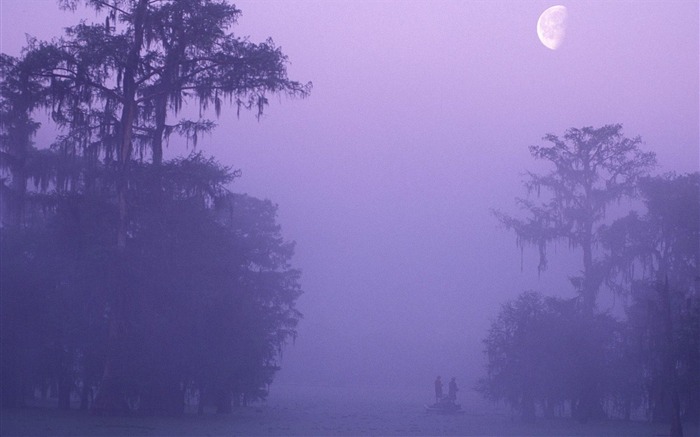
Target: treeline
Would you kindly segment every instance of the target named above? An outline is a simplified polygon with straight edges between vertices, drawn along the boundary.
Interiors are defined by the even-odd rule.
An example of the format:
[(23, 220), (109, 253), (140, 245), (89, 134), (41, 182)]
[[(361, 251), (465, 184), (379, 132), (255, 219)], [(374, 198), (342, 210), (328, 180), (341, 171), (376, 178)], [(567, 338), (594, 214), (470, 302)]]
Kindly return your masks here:
[[(497, 212), (499, 220), (517, 235), (519, 245), (534, 244), (540, 249), (540, 270), (547, 268), (548, 246), (561, 239), (582, 252), (582, 272), (569, 277), (575, 297), (555, 299), (530, 290), (502, 306), (484, 341), (488, 375), (479, 381), (478, 390), (490, 399), (508, 403), (529, 421), (538, 416), (569, 416), (583, 420), (608, 417), (638, 418), (671, 423), (671, 435), (682, 435), (682, 420), (698, 423), (700, 413), (700, 174), (648, 176), (656, 161), (653, 155), (639, 150), (640, 138), (624, 138), (620, 125), (568, 130), (563, 138), (548, 134), (549, 146), (532, 146), (533, 157), (550, 162), (555, 169), (544, 175), (530, 173), (525, 185), (533, 196), (519, 200), (524, 219)], [(633, 211), (606, 224), (606, 207), (631, 198), (641, 198), (644, 213)], [(601, 290), (617, 294), (625, 315), (619, 318), (598, 309), (597, 296)]]
[[(132, 165), (127, 199), (130, 205), (129, 243), (123, 252), (118, 251), (114, 239), (117, 217), (116, 195), (109, 180), (116, 176), (106, 167), (93, 168), (90, 186), (51, 194), (27, 209), (25, 226), (2, 228), (2, 294), (2, 393), (4, 406), (19, 405), (33, 398), (35, 391), (49, 391), (58, 397), (60, 407), (69, 409), (72, 397), (81, 397), (81, 408), (89, 408), (106, 370), (108, 349), (114, 347), (119, 369), (118, 391), (123, 410), (137, 410), (141, 413), (182, 414), (186, 396), (205, 396), (221, 411), (229, 411), (233, 403), (264, 398), (278, 365), (280, 348), (294, 333), (300, 315), (293, 304), (300, 294), (299, 271), (289, 267), (294, 245), (283, 240), (276, 219), (276, 207), (271, 202), (227, 192), (225, 185), (234, 175), (214, 161), (195, 155), (156, 166)], [(116, 299), (121, 299), (123, 315), (114, 327), (112, 310)], [(110, 344), (109, 329), (120, 329), (117, 344)]]
[[(301, 316), (294, 304), (301, 293), (299, 271), (290, 266), (294, 245), (282, 238), (274, 203), (228, 191), (238, 172), (198, 153), (165, 161), (162, 149), (172, 135), (180, 135), (193, 145), (216, 124), (202, 117), (211, 108), (218, 116), (225, 102), (261, 115), (271, 94), (305, 97), (312, 86), (287, 79), (285, 55), (269, 40), (258, 45), (229, 33), (241, 12), (223, 0), (150, 1), (146, 0), (60, 0), (60, 7), (74, 10), (82, 3), (104, 16), (98, 24), (81, 23), (67, 29), (65, 35), (50, 42), (31, 40), (19, 57), (0, 55), (0, 160), (2, 175), (1, 331), (0, 346), (2, 366), (1, 397), (3, 406), (21, 406), (41, 390), (56, 393), (60, 407), (69, 408), (73, 397), (96, 414), (182, 414), (186, 397), (199, 398), (200, 407), (212, 402), (222, 413), (238, 402), (263, 398), (278, 366), (282, 347), (293, 336)], [(36, 147), (37, 115), (47, 112), (52, 126), (59, 134), (53, 144)], [(199, 118), (174, 120), (189, 101), (199, 107)]]

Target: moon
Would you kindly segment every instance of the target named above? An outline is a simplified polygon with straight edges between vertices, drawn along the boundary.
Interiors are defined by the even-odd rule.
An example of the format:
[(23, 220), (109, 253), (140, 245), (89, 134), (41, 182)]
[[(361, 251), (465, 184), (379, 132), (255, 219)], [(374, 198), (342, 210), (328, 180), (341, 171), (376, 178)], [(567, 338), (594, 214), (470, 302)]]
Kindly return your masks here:
[(566, 35), (567, 13), (567, 8), (562, 5), (556, 5), (545, 10), (540, 16), (537, 23), (537, 33), (540, 40), (544, 46), (552, 50), (556, 50), (560, 47), (564, 40)]

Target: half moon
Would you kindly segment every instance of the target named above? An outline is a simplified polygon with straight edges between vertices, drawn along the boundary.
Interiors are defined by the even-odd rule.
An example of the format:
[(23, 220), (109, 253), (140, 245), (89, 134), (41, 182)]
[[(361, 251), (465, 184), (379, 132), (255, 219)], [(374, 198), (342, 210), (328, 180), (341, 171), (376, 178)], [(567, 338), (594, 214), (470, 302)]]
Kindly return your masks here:
[(556, 5), (545, 10), (540, 16), (537, 23), (537, 33), (540, 40), (544, 46), (552, 50), (558, 49), (561, 45), (566, 35), (567, 13), (567, 8), (562, 5)]

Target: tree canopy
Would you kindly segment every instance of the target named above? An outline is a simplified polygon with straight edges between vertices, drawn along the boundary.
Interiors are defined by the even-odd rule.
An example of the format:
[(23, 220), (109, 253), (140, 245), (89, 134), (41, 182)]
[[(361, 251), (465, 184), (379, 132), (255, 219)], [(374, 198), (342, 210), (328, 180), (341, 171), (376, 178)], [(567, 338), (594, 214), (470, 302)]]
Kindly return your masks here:
[(518, 218), (499, 211), (494, 212), (500, 222), (516, 233), (518, 244), (535, 244), (539, 250), (539, 272), (547, 268), (547, 246), (558, 240), (564, 240), (573, 248), (579, 248), (583, 251), (581, 276), (572, 276), (572, 282), (582, 299), (584, 307), (593, 312), (597, 294), (606, 274), (606, 266), (602, 265), (593, 252), (607, 207), (612, 203), (637, 194), (637, 181), (655, 166), (655, 155), (651, 152), (644, 152), (640, 149), (641, 138), (626, 138), (622, 133), (622, 125), (616, 124), (597, 128), (589, 127), (568, 129), (562, 138), (550, 133), (543, 138), (550, 146), (531, 146), (530, 151), (533, 158), (551, 163), (554, 168), (547, 174), (527, 173), (528, 179), (523, 183), (529, 195), (536, 192), (538, 201), (530, 197), (517, 199), (518, 204), (525, 214), (525, 218)]
[[(92, 405), (95, 412), (113, 414), (136, 408), (133, 399), (139, 399), (141, 411), (174, 414), (181, 412), (184, 393), (190, 389), (200, 394), (217, 391), (219, 409), (225, 410), (236, 396), (261, 397), (277, 368), (280, 348), (294, 333), (300, 315), (293, 305), (300, 293), (299, 272), (290, 265), (294, 245), (282, 239), (273, 203), (230, 192), (228, 186), (239, 173), (199, 154), (163, 161), (163, 146), (174, 133), (196, 144), (202, 133), (211, 131), (216, 124), (205, 117), (210, 110), (218, 117), (226, 104), (262, 115), (271, 94), (306, 98), (312, 85), (287, 78), (287, 57), (270, 38), (258, 44), (231, 32), (242, 12), (224, 0), (59, 0), (62, 9), (90, 8), (104, 19), (98, 23), (81, 22), (66, 29), (64, 36), (48, 41), (30, 40), (20, 57), (0, 56), (2, 201), (11, 212), (3, 218), (3, 333), (2, 341), (3, 361), (2, 405), (17, 403), (43, 380), (57, 384), (61, 406), (68, 406), (70, 393), (79, 386), (86, 406), (93, 388), (100, 388)], [(39, 125), (33, 118), (38, 110), (47, 110), (60, 133), (51, 145), (32, 143)], [(178, 119), (189, 102), (198, 110), (194, 119)], [(34, 363), (39, 355), (47, 365), (40, 370)]]
[[(294, 305), (300, 293), (300, 272), (290, 265), (294, 244), (283, 239), (273, 203), (230, 192), (224, 186), (236, 174), (210, 159), (197, 155), (165, 162), (160, 166), (134, 165), (128, 199), (133, 207), (126, 276), (118, 282), (126, 287), (116, 295), (124, 300), (123, 333), (118, 339), (120, 365), (119, 386), (123, 408), (128, 409), (127, 399), (139, 399), (142, 413), (177, 414), (183, 412), (185, 391), (213, 392), (224, 400), (244, 396), (249, 400), (263, 398), (279, 363), (282, 344), (294, 337), (300, 316)], [(80, 387), (95, 388), (101, 380), (101, 366), (106, 364), (111, 309), (117, 292), (111, 267), (118, 253), (113, 237), (116, 218), (115, 190), (80, 191), (54, 195), (53, 206), (46, 212), (44, 224), (19, 228), (2, 228), (2, 277), (3, 381), (4, 403), (23, 396), (22, 390), (51, 381), (65, 381), (66, 386), (58, 388), (61, 395)], [(226, 410), (225, 400), (218, 407)]]

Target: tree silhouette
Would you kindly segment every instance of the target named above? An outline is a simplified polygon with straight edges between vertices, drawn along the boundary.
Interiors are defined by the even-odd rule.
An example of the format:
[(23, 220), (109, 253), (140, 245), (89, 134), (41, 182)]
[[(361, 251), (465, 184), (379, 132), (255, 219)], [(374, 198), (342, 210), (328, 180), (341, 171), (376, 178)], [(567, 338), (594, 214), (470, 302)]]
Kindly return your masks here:
[(631, 305), (627, 312), (634, 344), (639, 345), (634, 352), (638, 360), (637, 365), (644, 369), (641, 385), (647, 388), (652, 420), (672, 422), (671, 435), (682, 435), (681, 416), (683, 409), (688, 419), (697, 420), (700, 403), (700, 343), (700, 302), (697, 296), (700, 274), (700, 173), (684, 175), (669, 174), (640, 180), (640, 190), (647, 210), (644, 215), (631, 213), (601, 230), (601, 241), (609, 251), (609, 260), (616, 278), (624, 285), (631, 285)]
[(539, 272), (547, 268), (547, 246), (555, 241), (564, 240), (573, 248), (582, 248), (582, 268), (580, 276), (571, 277), (571, 281), (582, 300), (582, 307), (591, 314), (595, 308), (597, 293), (606, 276), (606, 268), (594, 254), (594, 247), (598, 239), (598, 231), (609, 205), (622, 199), (636, 196), (638, 179), (646, 174), (655, 166), (655, 155), (651, 152), (643, 152), (639, 147), (642, 141), (639, 137), (631, 139), (622, 135), (622, 125), (616, 124), (597, 128), (589, 127), (568, 129), (562, 139), (552, 133), (543, 137), (551, 146), (530, 146), (530, 152), (534, 158), (553, 164), (554, 168), (546, 174), (528, 173), (528, 179), (523, 183), (529, 194), (537, 193), (538, 201), (529, 197), (517, 199), (518, 204), (525, 213), (526, 218), (517, 218), (499, 211), (494, 211), (500, 222), (516, 233), (518, 244), (535, 244), (539, 250)]
[(165, 162), (158, 166), (135, 163), (131, 167), (128, 197), (132, 222), (124, 277), (117, 279), (126, 286), (119, 296), (123, 298), (122, 332), (115, 343), (109, 343), (115, 289), (113, 265), (119, 254), (113, 234), (116, 223), (116, 191), (111, 181), (117, 171), (107, 166), (99, 166), (101, 186), (53, 194), (42, 220), (20, 227), (2, 228), (1, 301), (2, 405), (16, 405), (33, 389), (47, 383), (57, 387), (61, 407), (68, 408), (71, 392), (80, 389), (86, 407), (91, 389), (105, 383), (100, 377), (104, 365), (116, 365), (114, 402), (123, 414), (135, 409), (144, 414), (182, 415), (186, 391), (217, 396), (219, 411), (230, 410), (233, 399), (262, 399), (278, 368), (282, 345), (296, 334), (296, 326), (301, 316), (294, 304), (301, 293), (299, 272), (290, 265), (295, 245), (283, 238), (276, 217), (276, 206), (271, 202), (229, 192), (225, 185), (239, 174), (200, 154)]
[[(81, 4), (105, 14), (104, 24), (81, 23), (67, 29), (63, 37), (49, 42), (31, 41), (16, 65), (26, 66), (25, 82), (38, 87), (43, 98), (30, 105), (6, 92), (28, 88), (15, 87), (3, 90), (3, 98), (16, 106), (7, 110), (18, 116), (28, 117), (36, 103), (49, 109), (52, 121), (63, 130), (54, 147), (61, 157), (79, 158), (80, 163), (73, 173), (80, 190), (87, 189), (87, 181), (113, 190), (115, 229), (104, 230), (115, 239), (115, 255), (104, 288), (109, 325), (108, 351), (99, 393), (93, 409), (97, 412), (118, 413), (125, 410), (123, 380), (128, 377), (127, 359), (121, 355), (133, 313), (139, 311), (130, 278), (134, 252), (129, 248), (137, 225), (133, 191), (140, 170), (132, 169), (150, 156), (155, 167), (162, 165), (162, 145), (173, 132), (195, 142), (201, 134), (214, 128), (214, 122), (200, 117), (210, 108), (218, 116), (225, 103), (232, 103), (238, 109), (253, 109), (259, 117), (268, 103), (268, 95), (307, 96), (312, 86), (288, 79), (286, 70), (287, 58), (271, 40), (256, 44), (229, 33), (241, 12), (223, 0), (84, 0), (59, 0), (62, 8), (75, 9)], [(178, 115), (187, 100), (199, 105), (200, 119), (169, 122), (168, 115)], [(20, 120), (9, 127), (23, 125), (22, 137), (15, 135), (12, 145), (19, 152), (22, 144), (27, 144), (36, 125)], [(22, 165), (11, 168), (15, 181), (27, 180)], [(50, 184), (61, 185), (56, 171)], [(85, 170), (88, 162), (93, 167), (92, 176)], [(18, 212), (23, 202), (13, 206)]]

